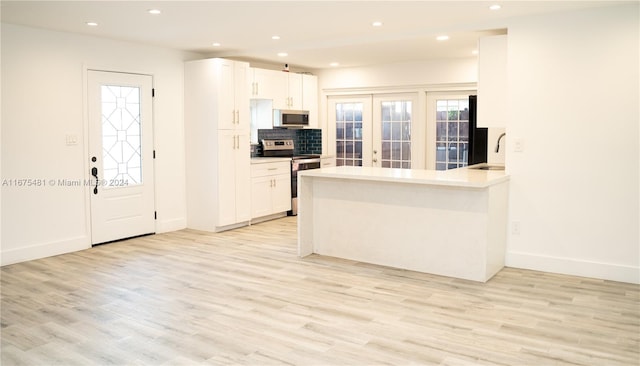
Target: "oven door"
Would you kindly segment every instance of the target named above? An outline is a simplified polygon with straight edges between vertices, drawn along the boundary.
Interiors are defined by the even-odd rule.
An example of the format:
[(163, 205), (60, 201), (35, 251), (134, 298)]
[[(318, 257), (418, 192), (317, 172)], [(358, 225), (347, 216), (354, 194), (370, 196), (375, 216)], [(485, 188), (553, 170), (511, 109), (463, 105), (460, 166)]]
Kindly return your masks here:
[(297, 215), (297, 175), (298, 171), (313, 169), (317, 169), (321, 167), (321, 160), (318, 158), (311, 158), (307, 159), (293, 159), (291, 163), (291, 181), (292, 203), (292, 210), (288, 212), (288, 215)]

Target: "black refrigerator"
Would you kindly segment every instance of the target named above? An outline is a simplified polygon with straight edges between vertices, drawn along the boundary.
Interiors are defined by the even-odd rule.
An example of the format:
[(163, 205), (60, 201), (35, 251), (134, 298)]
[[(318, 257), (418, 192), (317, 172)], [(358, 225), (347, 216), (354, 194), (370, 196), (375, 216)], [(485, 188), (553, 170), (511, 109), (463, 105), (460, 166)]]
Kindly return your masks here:
[(487, 162), (488, 129), (489, 128), (477, 128), (477, 95), (469, 95), (469, 136), (468, 159), (468, 165), (472, 165)]

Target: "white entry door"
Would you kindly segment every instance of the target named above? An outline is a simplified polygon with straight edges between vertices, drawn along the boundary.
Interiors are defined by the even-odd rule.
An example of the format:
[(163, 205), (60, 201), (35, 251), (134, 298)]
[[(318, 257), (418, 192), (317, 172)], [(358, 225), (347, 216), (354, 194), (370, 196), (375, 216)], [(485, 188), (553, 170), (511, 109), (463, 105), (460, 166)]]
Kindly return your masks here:
[(371, 102), (371, 96), (368, 95), (364, 96), (350, 96), (330, 97), (328, 101), (329, 133), (330, 149), (336, 153), (336, 165), (340, 166), (344, 165), (349, 166), (371, 166), (372, 162), (372, 142), (371, 138), (372, 120), (371, 115), (372, 111)]
[(97, 71), (88, 71), (89, 154), (91, 182), (90, 202), (91, 210), (91, 229), (92, 245), (155, 232), (155, 220), (153, 154), (152, 93), (152, 77), (148, 75), (131, 74)]

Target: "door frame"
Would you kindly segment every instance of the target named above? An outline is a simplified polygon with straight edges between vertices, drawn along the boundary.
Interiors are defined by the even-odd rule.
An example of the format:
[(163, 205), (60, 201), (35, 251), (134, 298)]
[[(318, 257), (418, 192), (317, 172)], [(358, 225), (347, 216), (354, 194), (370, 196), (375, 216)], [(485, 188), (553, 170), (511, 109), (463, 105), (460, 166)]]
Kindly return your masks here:
[[(83, 142), (83, 149), (82, 154), (83, 158), (84, 180), (86, 182), (92, 181), (93, 177), (90, 172), (91, 168), (90, 149), (89, 143), (90, 139), (89, 93), (88, 85), (89, 71), (107, 72), (148, 76), (151, 77), (152, 89), (155, 90), (155, 76), (153, 73), (137, 70), (125, 70), (101, 66), (103, 67), (82, 64), (82, 98), (83, 132), (82, 130)], [(84, 207), (85, 231), (88, 249), (92, 246), (91, 203), (91, 194), (93, 194), (93, 186), (84, 184)], [(155, 156), (156, 135), (155, 124), (155, 116), (156, 112), (155, 105), (155, 98), (151, 97), (151, 105), (152, 140), (154, 155), (152, 162), (153, 166), (154, 208), (157, 212), (157, 176), (156, 172), (157, 168)], [(158, 223), (157, 218), (154, 222), (154, 232), (157, 232)]]

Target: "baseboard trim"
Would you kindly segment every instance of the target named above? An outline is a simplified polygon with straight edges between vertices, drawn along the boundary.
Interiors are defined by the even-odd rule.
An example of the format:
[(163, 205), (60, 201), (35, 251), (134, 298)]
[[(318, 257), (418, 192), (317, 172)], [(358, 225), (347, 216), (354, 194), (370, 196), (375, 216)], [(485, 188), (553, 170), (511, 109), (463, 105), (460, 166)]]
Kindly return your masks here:
[(187, 228), (187, 221), (185, 216), (181, 218), (177, 218), (165, 220), (158, 220), (156, 223), (156, 233), (163, 233), (176, 231), (181, 230)]
[(506, 252), (505, 265), (509, 267), (541, 271), (607, 280), (637, 284), (640, 284), (640, 268), (631, 266), (574, 259), (548, 256), (530, 253), (520, 252)]
[(44, 243), (36, 244), (14, 249), (2, 250), (1, 254), (0, 265), (6, 265), (58, 255), (91, 248), (90, 238), (87, 236), (80, 236)]

